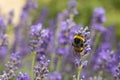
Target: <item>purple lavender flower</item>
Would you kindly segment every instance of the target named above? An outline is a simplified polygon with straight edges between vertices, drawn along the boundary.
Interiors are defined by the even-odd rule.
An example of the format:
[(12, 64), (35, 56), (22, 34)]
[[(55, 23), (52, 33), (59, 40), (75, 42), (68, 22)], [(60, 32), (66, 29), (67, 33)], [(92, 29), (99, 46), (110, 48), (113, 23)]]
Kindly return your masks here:
[[(96, 46), (97, 47), (96, 43), (98, 40), (99, 37), (100, 39), (100, 34), (105, 32), (106, 30), (106, 29), (103, 24), (104, 24), (105, 20), (105, 12), (104, 8), (100, 7), (99, 8), (95, 8), (93, 13), (93, 17), (91, 23), (91, 44), (92, 42), (91, 49), (92, 47), (95, 51)], [(98, 33), (98, 31), (99, 31), (99, 32)], [(100, 32), (102, 33), (99, 33)]]
[[(86, 75), (82, 73), (85, 71), (81, 71), (87, 66), (88, 62), (88, 61), (83, 59), (83, 56), (82, 58), (78, 57), (75, 57), (74, 64), (75, 64), (75, 68), (77, 68), (77, 75), (73, 75), (73, 80), (87, 80), (84, 78), (86, 77), (82, 75)], [(80, 76), (81, 76), (81, 77), (80, 78)]]
[(115, 56), (113, 51), (110, 49), (102, 49), (101, 52), (100, 50), (98, 54), (97, 52), (98, 56), (97, 55), (96, 60), (94, 68), (97, 70), (103, 70), (110, 71), (116, 62)]
[(55, 19), (51, 19), (49, 22), (49, 29), (54, 33), (51, 35), (55, 36), (55, 33), (57, 28), (57, 24)]
[(62, 47), (60, 48), (59, 48), (57, 52), (58, 52), (59, 55), (64, 55), (70, 53), (68, 51), (70, 50), (66, 49), (68, 48)]
[(110, 26), (106, 29), (107, 30), (103, 32), (101, 36), (102, 36), (102, 41), (100, 42), (108, 43), (112, 46), (114, 46), (115, 42), (115, 27), (111, 25), (112, 26)]
[(100, 8), (96, 8), (94, 11), (94, 13), (93, 17), (95, 18), (95, 22), (99, 22), (102, 23), (106, 21), (105, 15), (105, 11), (102, 7), (98, 7)]
[(42, 28), (42, 24), (37, 24), (39, 25), (33, 25), (30, 30), (30, 46), (33, 51), (34, 49), (39, 47), (40, 45), (39, 39), (41, 39), (41, 34)]
[(78, 14), (78, 12), (76, 8), (77, 4), (76, 0), (69, 0), (68, 4), (68, 8), (63, 11), (63, 12), (58, 14), (58, 25), (61, 24), (62, 21), (66, 21), (69, 17), (70, 20), (73, 20), (74, 16)]
[(47, 80), (62, 80), (62, 77), (60, 73), (55, 71), (55, 73), (54, 71), (51, 75), (50, 73), (48, 78), (50, 78)]
[(119, 47), (120, 49), (120, 44), (118, 44), (118, 47), (116, 52), (115, 53), (117, 54), (114, 54), (115, 56), (116, 63), (115, 61), (114, 64), (111, 65), (111, 73), (114, 77), (115, 80), (119, 80), (120, 78), (120, 53), (119, 55), (120, 51)]
[(0, 59), (4, 59), (8, 51), (8, 40), (6, 35), (2, 35), (4, 36), (0, 36)]
[(4, 33), (5, 35), (6, 30), (6, 26), (4, 21), (3, 18), (0, 18), (0, 35), (1, 37)]
[(44, 7), (44, 9), (43, 7), (40, 13), (36, 22), (36, 24), (40, 23), (44, 23), (48, 14), (48, 12), (47, 8)]
[(30, 44), (31, 50), (35, 50), (36, 52), (41, 54), (45, 54), (46, 52), (47, 47), (51, 39), (51, 35), (49, 29), (42, 29), (42, 24), (41, 23), (37, 25), (33, 25), (30, 30)]
[(39, 6), (38, 5), (35, 1), (29, 0), (27, 0), (26, 4), (23, 9), (23, 11), (27, 12), (28, 13), (33, 13), (34, 9), (35, 9)]
[(11, 79), (15, 77), (15, 75), (14, 71), (10, 70), (9, 72), (3, 71), (3, 73), (4, 74), (0, 75), (0, 79), (3, 80), (7, 80)]
[(68, 7), (68, 12), (74, 14), (74, 15), (78, 14), (78, 11), (76, 9), (77, 4), (76, 0), (69, 0)]
[(92, 23), (91, 24), (92, 28), (98, 31), (104, 32), (106, 30), (103, 25), (103, 23), (104, 23), (106, 19), (105, 16), (105, 12), (104, 8), (100, 7), (99, 8), (95, 8), (93, 14)]
[(120, 63), (115, 67), (113, 68), (112, 73), (115, 79), (115, 80), (119, 80), (120, 78)]
[(119, 64), (120, 60), (120, 42), (119, 42), (117, 47), (116, 56), (116, 60)]
[(71, 36), (70, 33), (72, 29), (75, 25), (75, 23), (74, 22), (70, 20), (65, 20), (67, 21), (61, 22), (61, 30), (59, 34), (59, 39), (58, 39), (60, 44), (65, 44), (63, 45), (70, 43), (71, 43), (70, 36)]
[(76, 67), (79, 67), (81, 65), (84, 67), (86, 67), (88, 62), (87, 60), (83, 61), (82, 59), (77, 58), (76, 57), (75, 62)]
[(69, 53), (69, 46), (68, 48), (66, 47), (71, 45), (70, 44), (72, 43), (72, 41), (71, 37), (73, 33), (72, 34), (72, 30), (75, 26), (75, 23), (72, 21), (68, 19), (68, 20), (61, 22), (61, 29), (58, 35), (58, 41), (59, 43), (57, 53), (60, 54), (68, 54)]
[(18, 69), (19, 66), (21, 62), (19, 54), (20, 56), (20, 53), (18, 52), (11, 54), (11, 56), (7, 64), (4, 65), (10, 70), (14, 70), (13, 71)]
[(14, 78), (16, 75), (15, 71), (17, 70), (21, 62), (19, 54), (19, 52), (15, 52), (17, 53), (13, 53), (10, 58), (7, 64), (5, 64), (5, 65), (7, 69), (8, 70), (4, 71), (0, 78), (3, 80), (8, 80)]
[(16, 80), (30, 80), (30, 77), (26, 74), (24, 74), (20, 72)]
[(40, 57), (39, 64), (34, 67), (35, 80), (41, 80), (46, 79), (49, 72), (48, 67), (50, 60), (47, 60), (45, 56), (43, 55)]

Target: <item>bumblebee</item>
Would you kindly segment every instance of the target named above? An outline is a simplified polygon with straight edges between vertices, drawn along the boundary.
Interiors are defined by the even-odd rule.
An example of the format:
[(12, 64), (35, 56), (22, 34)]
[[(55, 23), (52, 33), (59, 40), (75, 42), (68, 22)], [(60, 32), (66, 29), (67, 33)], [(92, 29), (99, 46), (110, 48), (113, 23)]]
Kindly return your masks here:
[(75, 52), (79, 53), (83, 51), (84, 49), (85, 38), (83, 36), (76, 34), (73, 38), (73, 40), (72, 45)]

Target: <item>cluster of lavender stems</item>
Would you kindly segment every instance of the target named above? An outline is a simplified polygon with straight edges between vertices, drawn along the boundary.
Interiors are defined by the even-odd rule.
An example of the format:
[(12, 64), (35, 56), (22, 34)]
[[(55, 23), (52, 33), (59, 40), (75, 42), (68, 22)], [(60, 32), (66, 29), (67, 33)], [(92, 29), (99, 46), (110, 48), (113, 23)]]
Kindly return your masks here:
[[(47, 25), (47, 28), (45, 25), (48, 12), (47, 8), (44, 7), (40, 12), (37, 18), (30, 17), (38, 10), (36, 9), (40, 6), (33, 0), (27, 0), (26, 4), (25, 5), (22, 10), (19, 23), (15, 26), (14, 25), (12, 19), (13, 17), (14, 19), (14, 10), (9, 11), (9, 17), (6, 23), (2, 17), (0, 17), (0, 73), (0, 80), (120, 80), (120, 45), (119, 43), (116, 47), (117, 42), (115, 39), (115, 37), (116, 39), (114, 26), (103, 27), (106, 20), (105, 13), (106, 13), (104, 8), (100, 7), (93, 10), (93, 14), (89, 25), (85, 27), (81, 24), (76, 24), (75, 20), (74, 19), (77, 14), (79, 14), (78, 10), (77, 12), (77, 7), (78, 3), (74, 0), (69, 0), (68, 4), (68, 8), (65, 9), (57, 15), (56, 19), (51, 19)], [(83, 51), (77, 53), (74, 49), (75, 46), (71, 45), (74, 41), (74, 35), (78, 35), (82, 36), (85, 40), (82, 46), (83, 46)], [(13, 43), (9, 43), (9, 40), (7, 36), (9, 32), (8, 28), (9, 28), (12, 27), (14, 35)], [(28, 68), (27, 70), (24, 70), (25, 65), (23, 65), (24, 61), (28, 60), (27, 59), (28, 57), (31, 63), (26, 63)], [(31, 73), (27, 73), (28, 70)]]

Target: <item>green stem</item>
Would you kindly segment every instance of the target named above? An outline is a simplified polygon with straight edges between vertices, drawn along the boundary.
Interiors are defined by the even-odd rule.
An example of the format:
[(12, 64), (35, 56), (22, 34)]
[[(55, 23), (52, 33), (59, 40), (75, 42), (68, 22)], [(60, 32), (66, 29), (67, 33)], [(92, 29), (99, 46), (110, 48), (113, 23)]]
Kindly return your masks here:
[(83, 66), (81, 64), (78, 68), (77, 79), (78, 80), (80, 80), (80, 76), (82, 69)]
[(34, 76), (33, 72), (35, 63), (36, 57), (36, 52), (35, 51), (31, 54), (33, 55), (32, 64), (32, 79)]
[(62, 59), (63, 56), (59, 56), (58, 59), (56, 70), (58, 73), (60, 70)]
[(100, 77), (104, 78), (105, 76), (102, 70), (100, 72), (99, 70), (98, 77)]
[(70, 14), (70, 19), (72, 22), (74, 18), (74, 14)]
[(68, 75), (65, 75), (64, 80), (69, 80)]
[(99, 71), (98, 76), (102, 76), (103, 72), (101, 71)]
[(50, 71), (51, 73), (54, 69), (54, 64), (55, 54), (53, 52), (51, 55), (50, 67)]

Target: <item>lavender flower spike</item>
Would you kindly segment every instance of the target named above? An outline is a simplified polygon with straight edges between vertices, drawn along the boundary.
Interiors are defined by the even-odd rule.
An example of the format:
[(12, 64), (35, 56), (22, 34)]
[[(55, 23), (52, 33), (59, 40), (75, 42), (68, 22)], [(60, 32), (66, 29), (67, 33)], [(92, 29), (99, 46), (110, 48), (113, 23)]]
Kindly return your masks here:
[(74, 15), (78, 14), (78, 11), (76, 9), (77, 4), (76, 0), (69, 0), (68, 7), (68, 12), (74, 14)]
[(15, 72), (18, 68), (21, 62), (19, 54), (19, 52), (15, 52), (17, 53), (13, 53), (10, 58), (10, 59), (6, 65), (5, 63), (5, 65), (7, 69), (7, 71), (4, 71), (2, 75), (0, 75), (0, 80), (9, 80), (15, 77), (16, 76)]
[(30, 77), (26, 74), (24, 74), (20, 72), (16, 80), (30, 80)]
[(106, 30), (104, 26), (103, 25), (104, 22), (106, 21), (105, 12), (104, 8), (100, 7), (99, 8), (95, 8), (93, 14), (92, 25), (91, 25), (93, 29), (97, 30), (98, 31), (104, 32)]
[(44, 55), (40, 57), (40, 61), (38, 65), (34, 67), (35, 80), (43, 80), (47, 78), (48, 72), (49, 72), (48, 67), (50, 60), (47, 60), (45, 56), (46, 55)]
[(75, 64), (77, 68), (77, 77), (74, 76), (74, 78), (73, 76), (74, 80), (80, 80), (80, 75), (83, 68), (87, 65), (88, 61), (85, 61), (84, 58), (89, 52), (90, 54), (91, 49), (90, 44), (90, 32), (89, 32), (87, 27), (85, 28), (81, 27), (78, 31), (76, 31), (74, 36), (72, 45), (73, 45), (74, 50), (76, 54), (75, 60)]
[(8, 42), (7, 35), (5, 34), (1, 36), (0, 37), (0, 60), (4, 59), (8, 51)]
[[(76, 35), (83, 37), (85, 40), (82, 46), (84, 48), (82, 52), (78, 53), (78, 52), (76, 53), (81, 55), (79, 56), (83, 56), (89, 53), (90, 53), (91, 49), (91, 48), (90, 44), (91, 45), (90, 32), (88, 31), (88, 27), (84, 28), (82, 27), (77, 31), (75, 32), (75, 36)], [(74, 40), (73, 39), (73, 41), (74, 41)]]
[(29, 40), (31, 50), (34, 51), (38, 52), (36, 53), (45, 54), (46, 53), (45, 50), (46, 50), (50, 40), (51, 40), (51, 36), (50, 31), (49, 29), (42, 29), (42, 25), (40, 22), (39, 24), (31, 26), (30, 33), (30, 42)]
[(120, 62), (117, 67), (116, 65), (115, 69), (114, 67), (112, 74), (113, 73), (115, 80), (119, 80), (120, 78)]
[(40, 22), (39, 24), (31, 26), (30, 33), (30, 47), (32, 51), (37, 49), (40, 45), (39, 40), (40, 39), (42, 34), (41, 35), (42, 28), (42, 24)]
[(62, 75), (58, 72), (54, 71), (53, 73), (49, 75), (49, 80), (62, 80)]
[(6, 26), (4, 21), (3, 18), (0, 17), (0, 36), (2, 36), (6, 31)]

